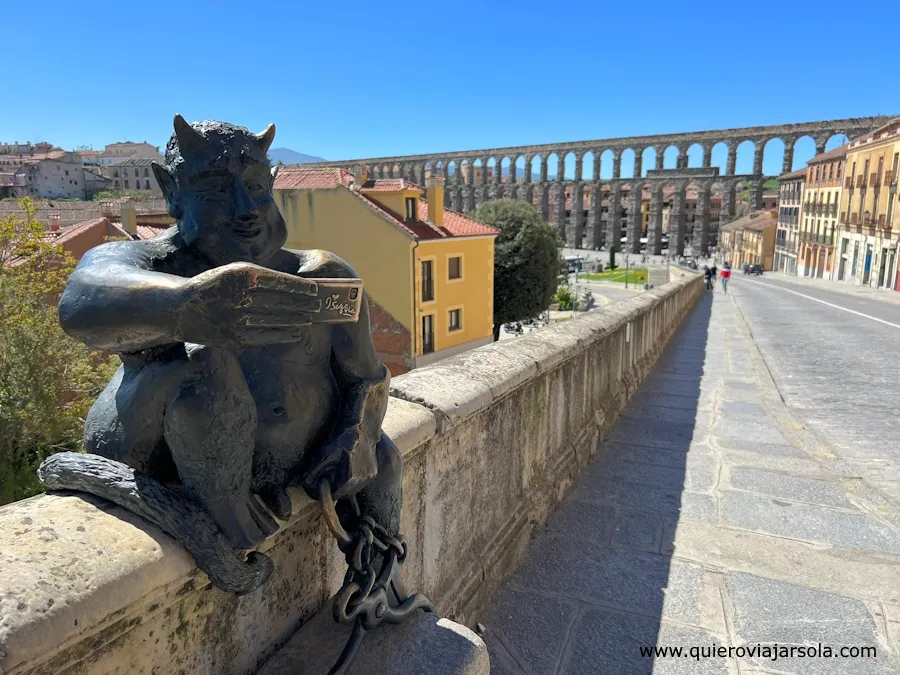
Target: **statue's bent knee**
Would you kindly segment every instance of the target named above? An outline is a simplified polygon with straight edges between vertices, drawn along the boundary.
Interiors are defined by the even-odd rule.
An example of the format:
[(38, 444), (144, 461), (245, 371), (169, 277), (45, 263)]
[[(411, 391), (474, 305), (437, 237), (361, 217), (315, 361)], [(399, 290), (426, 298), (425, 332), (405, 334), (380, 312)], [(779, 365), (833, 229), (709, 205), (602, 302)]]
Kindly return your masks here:
[(248, 492), (257, 422), (256, 407), (237, 358), (231, 352), (205, 347), (198, 347), (188, 351), (189, 360), (193, 367), (189, 376), (181, 384), (167, 408), (164, 425), (165, 437), (183, 483), (201, 499), (227, 499)]

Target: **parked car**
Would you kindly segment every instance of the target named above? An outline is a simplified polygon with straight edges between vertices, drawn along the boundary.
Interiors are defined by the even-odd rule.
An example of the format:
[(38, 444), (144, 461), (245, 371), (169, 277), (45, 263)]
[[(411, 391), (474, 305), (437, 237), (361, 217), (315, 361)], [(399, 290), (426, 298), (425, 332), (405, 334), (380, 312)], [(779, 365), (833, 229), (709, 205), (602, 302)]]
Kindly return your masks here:
[(754, 264), (749, 267), (748, 274), (755, 275), (763, 275), (763, 268), (758, 264)]

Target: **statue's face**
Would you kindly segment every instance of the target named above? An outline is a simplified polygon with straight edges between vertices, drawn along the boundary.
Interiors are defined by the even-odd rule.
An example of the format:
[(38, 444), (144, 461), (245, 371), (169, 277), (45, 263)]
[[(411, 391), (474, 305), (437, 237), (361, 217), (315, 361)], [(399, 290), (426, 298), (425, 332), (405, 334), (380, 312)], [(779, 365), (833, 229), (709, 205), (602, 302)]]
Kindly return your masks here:
[(175, 169), (175, 190), (167, 197), (179, 216), (179, 227), (183, 237), (189, 245), (216, 266), (240, 261), (262, 263), (284, 245), (287, 235), (285, 223), (273, 199), (274, 178), (264, 149), (256, 136), (239, 133), (229, 134), (210, 134), (203, 146), (182, 154), (183, 159)]

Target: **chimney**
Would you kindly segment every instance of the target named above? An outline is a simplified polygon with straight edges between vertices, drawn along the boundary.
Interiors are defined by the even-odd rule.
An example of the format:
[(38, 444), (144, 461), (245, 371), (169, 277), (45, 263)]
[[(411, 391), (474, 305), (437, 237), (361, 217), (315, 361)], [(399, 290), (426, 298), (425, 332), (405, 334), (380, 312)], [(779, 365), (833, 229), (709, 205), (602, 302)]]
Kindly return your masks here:
[(128, 199), (122, 201), (119, 211), (120, 222), (123, 229), (129, 234), (135, 236), (137, 235), (136, 211), (133, 201)]
[(439, 226), (443, 226), (444, 200), (444, 178), (434, 173), (426, 180), (426, 197), (428, 205), (428, 220), (433, 224)]
[(113, 218), (114, 214), (113, 206), (112, 202), (108, 201), (101, 201), (101, 215), (106, 218)]
[(59, 231), (60, 227), (60, 214), (53, 214), (49, 216), (49, 231), (54, 232)]
[(365, 165), (359, 165), (357, 173), (358, 173), (359, 181), (360, 186), (364, 185), (368, 180), (368, 167)]

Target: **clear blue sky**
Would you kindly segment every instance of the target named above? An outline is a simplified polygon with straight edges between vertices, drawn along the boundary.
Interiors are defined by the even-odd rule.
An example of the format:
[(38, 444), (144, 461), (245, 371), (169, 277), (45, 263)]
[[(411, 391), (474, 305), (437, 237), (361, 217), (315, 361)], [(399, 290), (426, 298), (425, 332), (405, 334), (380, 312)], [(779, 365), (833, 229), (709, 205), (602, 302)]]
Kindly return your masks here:
[[(0, 140), (46, 140), (67, 148), (129, 139), (165, 145), (175, 111), (191, 120), (217, 118), (261, 130), (271, 121), (279, 127), (275, 145), (330, 159), (378, 156), (698, 130), (881, 114), (900, 114), (900, 52), (897, 45), (900, 3), (886, 0), (713, 3), (479, 1), (388, 3), (172, 1), (95, 3), (38, 2), (9, 2), (4, 6), (5, 100), (0, 108)], [(767, 158), (765, 173), (779, 173), (781, 160)], [(738, 169), (749, 171), (749, 153), (741, 154)], [(797, 148), (802, 160), (813, 152)]]

